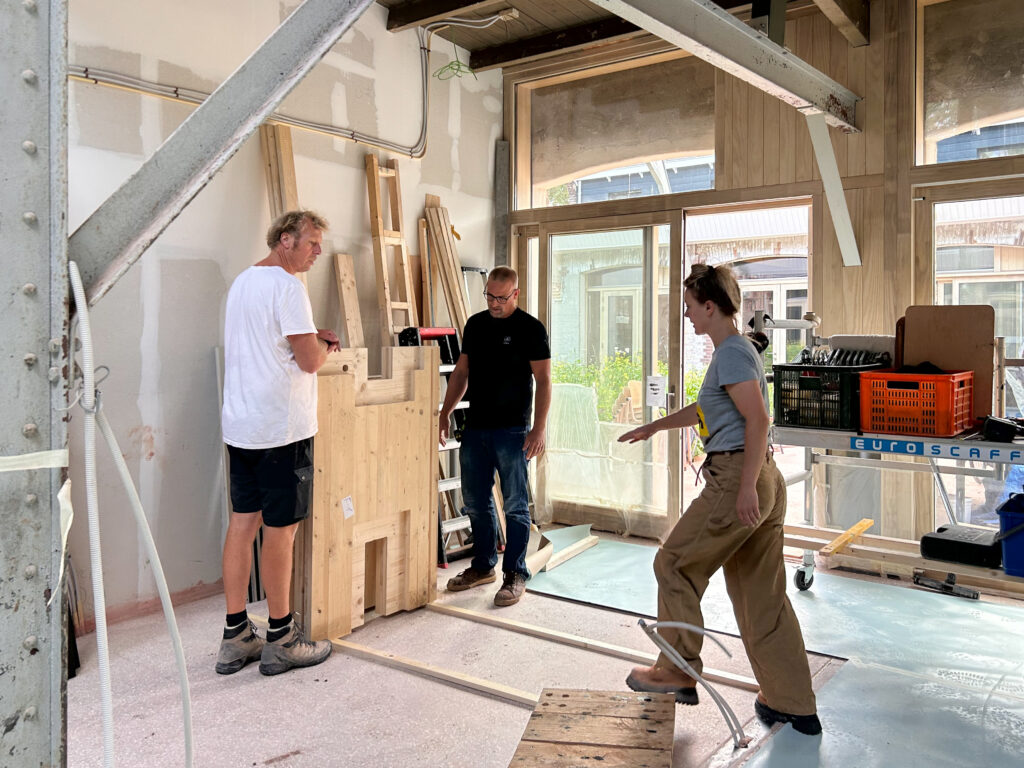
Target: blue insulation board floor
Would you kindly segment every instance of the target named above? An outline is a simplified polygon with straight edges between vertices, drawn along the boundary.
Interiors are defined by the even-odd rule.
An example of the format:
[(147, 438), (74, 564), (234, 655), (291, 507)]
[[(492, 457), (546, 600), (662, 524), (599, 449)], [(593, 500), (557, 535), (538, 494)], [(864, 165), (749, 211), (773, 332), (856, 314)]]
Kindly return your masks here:
[(820, 737), (806, 737), (786, 725), (744, 764), (744, 768), (817, 768), (824, 766), (859, 768), (879, 766), (906, 768), (962, 768), (967, 765), (988, 768), (1019, 768), (1024, 762), (1024, 699), (943, 684), (937, 680), (850, 660), (818, 693), (818, 709), (824, 728)]
[[(926, 591), (816, 572), (811, 590), (800, 592), (788, 580), (789, 597), (799, 618), (808, 650), (852, 660), (818, 692), (819, 706), (826, 733), (820, 739), (801, 736), (786, 725), (746, 766), (808, 766), (1024, 766), (1024, 607), (971, 601)], [(657, 586), (653, 573), (654, 547), (604, 540), (551, 571), (537, 574), (527, 584), (531, 591), (650, 617), (657, 616)], [(702, 602), (706, 628), (738, 634), (721, 570), (712, 580)]]

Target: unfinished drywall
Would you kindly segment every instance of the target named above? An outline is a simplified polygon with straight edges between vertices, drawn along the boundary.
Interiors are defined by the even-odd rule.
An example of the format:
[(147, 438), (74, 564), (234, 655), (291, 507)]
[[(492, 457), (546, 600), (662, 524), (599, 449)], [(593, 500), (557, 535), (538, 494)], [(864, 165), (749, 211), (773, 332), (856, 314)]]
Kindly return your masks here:
[[(258, 138), (252, 138), (154, 243), (144, 256), (92, 311), (96, 364), (110, 366), (102, 401), (146, 509), (172, 593), (195, 595), (218, 590), (225, 509), (214, 348), (221, 341), (226, 290), (238, 273), (267, 254), (264, 235), (271, 218)], [(152, 81), (210, 91), (232, 73), (299, 3), (253, 0), (118, 3), (114, 0), (77, 0), (70, 7), (69, 60), (74, 65), (101, 67)], [(465, 264), (493, 265), (492, 183), (493, 145), (501, 131), (501, 80), (496, 72), (430, 83), (432, 105), (425, 159), (401, 158), (404, 224), (412, 253), (417, 253), (416, 224), (426, 193), (440, 195), (461, 233)], [(420, 129), (420, 56), (416, 32), (387, 33), (385, 9), (374, 4), (277, 111), (293, 116), (376, 134), (398, 143), (414, 145)], [(323, 135), (292, 129), (299, 203), (323, 214), (332, 225), (324, 239), (324, 254), (309, 274), (309, 290), (317, 326), (338, 328), (340, 321), (331, 254), (346, 251), (354, 256), (367, 346), (380, 346), (363, 159), (368, 147)], [(69, 228), (71, 232), (143, 163), (193, 110), (189, 106), (131, 92), (73, 81), (69, 93)], [(116, 618), (156, 604), (156, 591), (125, 495), (102, 445), (98, 465), (103, 564), (109, 613)], [(86, 613), (91, 614), (81, 418), (77, 411), (71, 425), (73, 497), (77, 518), (68, 543)], [(432, 56), (431, 71), (450, 61), (450, 52)]]

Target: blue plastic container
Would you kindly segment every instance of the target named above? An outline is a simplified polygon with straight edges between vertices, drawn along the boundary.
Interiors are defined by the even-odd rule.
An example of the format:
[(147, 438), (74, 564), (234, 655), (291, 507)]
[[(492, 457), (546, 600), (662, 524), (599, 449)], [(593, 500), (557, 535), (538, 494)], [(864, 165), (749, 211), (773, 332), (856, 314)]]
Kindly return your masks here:
[(1024, 504), (1020, 504), (1022, 494), (1013, 494), (1008, 500), (997, 509), (1000, 517), (1000, 534), (1002, 545), (1003, 568), (1006, 574), (1020, 577), (1024, 577), (1024, 526)]

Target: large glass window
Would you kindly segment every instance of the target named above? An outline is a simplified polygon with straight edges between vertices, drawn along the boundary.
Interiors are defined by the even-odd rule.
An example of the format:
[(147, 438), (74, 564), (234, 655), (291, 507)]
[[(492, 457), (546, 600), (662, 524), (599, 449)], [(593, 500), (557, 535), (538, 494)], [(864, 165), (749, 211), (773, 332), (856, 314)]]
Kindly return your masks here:
[(714, 188), (714, 83), (714, 67), (699, 59), (687, 57), (532, 89), (530, 93), (530, 150), (532, 185), (532, 208), (611, 200)]
[[(687, 214), (685, 221), (685, 244), (686, 272), (693, 263), (730, 264), (738, 278), (742, 299), (740, 322), (746, 324), (758, 309), (777, 319), (800, 319), (807, 312), (810, 207), (805, 204), (783, 207), (716, 213)], [(714, 349), (708, 336), (696, 336), (690, 323), (684, 323), (684, 377), (686, 385), (686, 403), (695, 400)], [(803, 333), (799, 330), (774, 330), (769, 333), (770, 345), (763, 355), (765, 370), (770, 374), (773, 364), (791, 361), (803, 347)], [(801, 449), (782, 449), (774, 457), (786, 474), (803, 469), (804, 458)], [(802, 483), (789, 488), (787, 522), (804, 522)], [(691, 429), (685, 446), (687, 463), (696, 469), (702, 460), (702, 449)], [(684, 495), (688, 499), (698, 492), (703, 477), (697, 472), (695, 488), (684, 482)]]
[(1015, 0), (919, 0), (919, 49), (922, 53), (919, 69), (923, 99), (922, 109), (921, 152), (924, 163), (939, 163), (1024, 154), (1024, 45), (1024, 2)]
[[(991, 305), (995, 311), (995, 335), (1005, 338), (1005, 353), (1008, 358), (1024, 358), (1024, 196), (940, 203), (934, 204), (933, 225), (936, 288), (935, 303), (946, 305)], [(946, 480), (953, 502), (954, 512), (960, 521), (998, 525), (995, 508), (1011, 491), (1019, 492), (1024, 481), (1024, 472), (1014, 466), (1004, 480), (984, 479), (959, 475)], [(1011, 416), (1024, 416), (1024, 369), (1010, 366), (1006, 371), (1006, 413)], [(937, 499), (935, 511), (936, 523), (946, 522), (947, 512)]]

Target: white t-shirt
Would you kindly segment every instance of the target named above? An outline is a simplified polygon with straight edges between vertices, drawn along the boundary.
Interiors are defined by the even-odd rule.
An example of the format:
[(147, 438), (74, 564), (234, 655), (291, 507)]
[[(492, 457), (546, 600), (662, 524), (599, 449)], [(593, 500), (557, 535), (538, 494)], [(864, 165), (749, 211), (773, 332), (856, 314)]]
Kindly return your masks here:
[(253, 266), (241, 273), (232, 284), (227, 297), (225, 324), (225, 371), (222, 428), (224, 442), (237, 447), (252, 449), (279, 447), (313, 436), (317, 431), (317, 376), (299, 369), (287, 335), (317, 333), (306, 289), (298, 279), (279, 267)]

